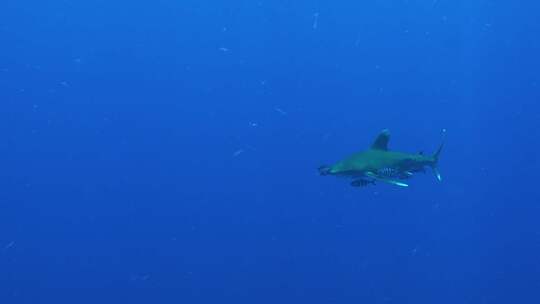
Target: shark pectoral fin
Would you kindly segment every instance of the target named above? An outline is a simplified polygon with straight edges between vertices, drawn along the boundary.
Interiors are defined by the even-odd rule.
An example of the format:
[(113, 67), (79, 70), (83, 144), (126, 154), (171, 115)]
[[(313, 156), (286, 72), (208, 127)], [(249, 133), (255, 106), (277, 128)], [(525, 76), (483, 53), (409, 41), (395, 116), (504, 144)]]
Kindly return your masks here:
[(387, 179), (382, 179), (381, 181), (394, 185), (402, 187), (408, 187), (409, 185), (405, 183), (399, 181)]
[(442, 181), (442, 179), (441, 175), (439, 171), (436, 167), (433, 167), (433, 171), (438, 181)]
[(372, 178), (378, 181), (383, 182), (394, 185), (402, 187), (408, 187), (409, 185), (405, 183), (395, 180), (381, 177), (371, 172), (367, 172), (366, 175), (367, 176)]

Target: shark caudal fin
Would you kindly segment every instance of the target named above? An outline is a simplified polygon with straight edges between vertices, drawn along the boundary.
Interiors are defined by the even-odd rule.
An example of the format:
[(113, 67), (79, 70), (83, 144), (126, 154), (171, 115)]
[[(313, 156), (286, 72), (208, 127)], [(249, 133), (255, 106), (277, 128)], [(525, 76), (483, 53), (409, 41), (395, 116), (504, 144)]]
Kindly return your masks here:
[(440, 154), (444, 146), (445, 141), (446, 129), (444, 129), (442, 130), (443, 134), (443, 139), (439, 147), (435, 153), (433, 155), (433, 161), (432, 168), (435, 175), (438, 181), (442, 181), (442, 178), (440, 173), (437, 167), (439, 159)]

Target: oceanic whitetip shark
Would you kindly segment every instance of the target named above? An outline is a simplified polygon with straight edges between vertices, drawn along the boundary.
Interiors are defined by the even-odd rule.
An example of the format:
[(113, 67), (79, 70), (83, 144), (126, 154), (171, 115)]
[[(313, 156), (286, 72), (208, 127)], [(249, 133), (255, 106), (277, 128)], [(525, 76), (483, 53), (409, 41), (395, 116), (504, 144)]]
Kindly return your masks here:
[(330, 166), (322, 166), (318, 168), (321, 175), (329, 175), (349, 177), (353, 179), (351, 185), (357, 187), (363, 187), (378, 181), (404, 187), (409, 186), (404, 181), (418, 172), (425, 172), (425, 167), (431, 167), (438, 181), (442, 181), (441, 176), (437, 168), (440, 153), (443, 147), (444, 141), (433, 155), (425, 155), (421, 153), (414, 154), (388, 150), (388, 143), (390, 139), (390, 133), (386, 128), (377, 137), (369, 149), (354, 154)]

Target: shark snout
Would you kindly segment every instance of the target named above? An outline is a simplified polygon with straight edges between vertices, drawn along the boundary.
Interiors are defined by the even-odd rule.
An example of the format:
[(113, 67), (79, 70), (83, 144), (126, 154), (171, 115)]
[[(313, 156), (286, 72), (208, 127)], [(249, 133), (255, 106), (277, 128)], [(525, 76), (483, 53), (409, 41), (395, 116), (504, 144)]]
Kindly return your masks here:
[(326, 165), (323, 165), (318, 168), (319, 174), (323, 176), (330, 175), (331, 173), (331, 167)]

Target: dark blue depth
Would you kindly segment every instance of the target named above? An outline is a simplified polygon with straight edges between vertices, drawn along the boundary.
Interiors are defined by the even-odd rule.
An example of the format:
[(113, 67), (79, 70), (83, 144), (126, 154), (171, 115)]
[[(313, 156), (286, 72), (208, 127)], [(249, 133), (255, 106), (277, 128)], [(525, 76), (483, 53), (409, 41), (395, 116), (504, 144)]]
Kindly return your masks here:
[[(42, 1), (2, 0), (0, 8), (0, 303), (246, 303), (341, 303), (479, 303), (483, 304), (540, 303), (540, 191), (538, 187), (540, 123), (540, 5), (535, 1), (435, 0), (357, 1), (109, 1)], [(384, 127), (392, 130), (391, 148), (412, 152), (433, 153), (440, 143), (442, 128), (447, 130), (447, 142), (440, 158), (441, 184), (430, 172), (413, 177), (407, 189), (381, 184), (360, 189), (349, 186), (350, 180), (318, 176), (317, 168), (367, 147)]]

